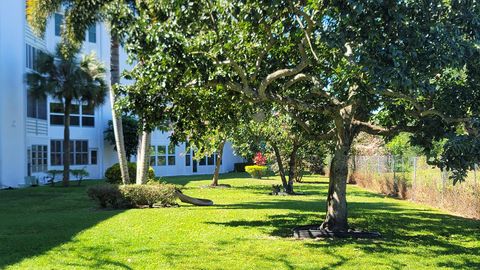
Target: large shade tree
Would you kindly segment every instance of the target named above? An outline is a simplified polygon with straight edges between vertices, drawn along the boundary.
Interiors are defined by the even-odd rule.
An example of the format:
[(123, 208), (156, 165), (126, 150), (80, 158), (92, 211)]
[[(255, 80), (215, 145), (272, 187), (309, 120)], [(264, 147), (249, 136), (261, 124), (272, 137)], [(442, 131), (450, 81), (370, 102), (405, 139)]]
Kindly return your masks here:
[[(125, 25), (125, 20), (134, 8), (135, 1), (125, 0), (91, 0), (87, 1), (77, 0), (27, 0), (27, 19), (29, 24), (37, 35), (41, 36), (45, 33), (47, 21), (53, 14), (63, 8), (65, 13), (65, 27), (62, 32), (62, 37), (75, 46), (79, 47), (84, 39), (86, 30), (100, 21), (105, 21), (111, 25), (110, 37), (110, 89), (109, 94), (112, 113), (112, 120), (117, 153), (121, 171), (123, 184), (130, 183), (127, 162), (127, 156), (125, 150), (121, 115), (115, 107), (117, 96), (114, 91), (114, 86), (120, 83), (119, 45), (121, 38), (115, 27)], [(117, 16), (113, 17), (109, 15), (112, 10), (115, 10), (116, 14), (122, 14), (122, 16)], [(68, 50), (61, 53), (68, 53)]]
[[(353, 140), (361, 131), (389, 137), (403, 131), (414, 132), (415, 141), (428, 151), (434, 141), (447, 137), (451, 137), (439, 164), (454, 172), (455, 180), (460, 180), (468, 168), (478, 161), (478, 131), (479, 67), (479, 6), (472, 1), (327, 1), (298, 2), (275, 0), (266, 4), (261, 1), (185, 1), (143, 1), (150, 14), (176, 23), (162, 26), (162, 32), (154, 27), (145, 27), (143, 35), (161, 42), (164, 38), (174, 36), (180, 42), (176, 48), (181, 51), (179, 61), (188, 61), (189, 70), (183, 80), (188, 79), (199, 88), (216, 84), (226, 91), (240, 93), (238, 101), (247, 104), (274, 104), (287, 107), (296, 117), (296, 121), (306, 129), (316, 129), (317, 139), (330, 139), (335, 145), (331, 164), (326, 216), (321, 228), (332, 231), (348, 231), (346, 188), (348, 169), (347, 162)], [(143, 52), (155, 57), (162, 50), (142, 48)], [(158, 76), (156, 72), (144, 73), (153, 82)], [(459, 145), (467, 145), (469, 152), (462, 151)], [(314, 123), (326, 123), (318, 127)]]
[[(63, 104), (64, 122), (63, 158), (63, 185), (68, 187), (70, 174), (71, 155), (70, 130), (70, 114), (74, 106), (81, 106), (84, 104), (91, 108), (98, 106), (104, 103), (107, 92), (107, 87), (104, 81), (105, 71), (103, 64), (96, 60), (95, 54), (86, 55), (79, 59), (77, 57), (78, 50), (65, 44), (58, 44), (55, 54), (41, 53), (37, 59), (36, 70), (31, 72), (27, 73), (26, 78), (30, 94), (37, 97), (45, 98), (49, 95)], [(65, 55), (62, 51), (70, 51)]]

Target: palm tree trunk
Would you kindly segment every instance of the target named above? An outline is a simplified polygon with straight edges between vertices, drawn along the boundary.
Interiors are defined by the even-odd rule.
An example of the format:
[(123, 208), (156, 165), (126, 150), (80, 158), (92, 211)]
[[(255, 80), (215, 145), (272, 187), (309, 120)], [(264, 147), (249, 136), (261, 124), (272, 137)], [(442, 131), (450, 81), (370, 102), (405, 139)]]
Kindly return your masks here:
[(222, 140), (219, 145), (218, 153), (217, 154), (216, 165), (212, 181), (211, 186), (218, 186), (218, 182), (219, 178), (220, 169), (222, 161), (223, 153), (223, 149), (226, 141), (224, 140)]
[(139, 144), (139, 149), (137, 157), (137, 165), (136, 184), (140, 184), (138, 185), (145, 184), (147, 181), (147, 174), (149, 167), (150, 148), (150, 144), (151, 134), (147, 131), (142, 131), (142, 132)]
[(69, 185), (70, 169), (70, 151), (71, 153), (70, 144), (70, 115), (71, 103), (71, 99), (65, 99), (64, 108), (64, 129), (63, 152), (63, 164), (64, 168), (63, 173), (63, 186), (67, 187)]
[(111, 39), (111, 57), (110, 61), (111, 73), (111, 81), (110, 92), (109, 90), (111, 104), (112, 116), (112, 120), (115, 140), (116, 146), (123, 184), (127, 184), (130, 183), (127, 159), (125, 150), (123, 130), (121, 115), (118, 114), (115, 108), (116, 97), (113, 89), (114, 85), (118, 84), (120, 80), (119, 67), (119, 43), (117, 38), (113, 37)]

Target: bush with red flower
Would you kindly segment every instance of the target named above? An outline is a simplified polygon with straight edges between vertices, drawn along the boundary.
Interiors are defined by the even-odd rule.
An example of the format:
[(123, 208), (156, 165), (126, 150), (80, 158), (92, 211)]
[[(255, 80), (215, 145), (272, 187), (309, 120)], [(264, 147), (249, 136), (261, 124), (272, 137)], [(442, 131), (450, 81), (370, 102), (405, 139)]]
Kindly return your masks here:
[(257, 152), (253, 159), (253, 161), (255, 165), (245, 167), (245, 171), (251, 175), (254, 178), (260, 179), (267, 174), (267, 166), (265, 166), (267, 162), (266, 158), (261, 152)]
[(265, 156), (260, 152), (257, 152), (253, 159), (254, 164), (261, 166), (265, 166), (267, 162), (267, 160)]

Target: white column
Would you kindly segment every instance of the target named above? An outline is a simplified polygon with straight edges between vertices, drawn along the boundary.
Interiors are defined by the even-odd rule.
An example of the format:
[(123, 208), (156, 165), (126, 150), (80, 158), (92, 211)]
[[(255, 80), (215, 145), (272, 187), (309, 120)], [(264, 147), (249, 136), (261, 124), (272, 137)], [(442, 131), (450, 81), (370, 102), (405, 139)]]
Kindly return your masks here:
[(24, 28), (25, 20), (25, 5), (24, 1), (12, 0), (2, 1), (2, 6), (0, 10), (0, 120), (0, 181), (2, 185), (15, 187), (24, 183), (24, 178), (27, 172), (26, 165), (26, 135), (25, 131), (26, 111), (26, 94), (24, 82), (25, 60)]

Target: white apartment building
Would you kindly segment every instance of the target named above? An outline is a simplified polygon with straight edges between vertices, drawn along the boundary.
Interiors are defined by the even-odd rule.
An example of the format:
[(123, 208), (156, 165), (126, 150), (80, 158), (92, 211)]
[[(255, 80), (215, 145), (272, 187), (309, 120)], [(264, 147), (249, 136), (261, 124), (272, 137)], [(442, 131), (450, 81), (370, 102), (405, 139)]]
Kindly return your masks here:
[[(43, 101), (29, 97), (24, 75), (30, 70), (35, 68), (35, 58), (40, 50), (53, 52), (60, 39), (60, 31), (64, 16), (59, 12), (49, 19), (44, 38), (38, 38), (31, 31), (26, 21), (24, 0), (3, 0), (0, 9), (0, 188), (22, 186), (26, 184), (26, 176), (36, 176), (42, 181), (46, 175), (46, 170), (62, 168), (63, 113), (59, 102), (49, 97)], [(105, 170), (117, 161), (117, 155), (110, 143), (104, 140), (104, 132), (111, 117), (110, 104), (108, 100), (105, 104), (93, 110), (79, 104), (75, 107), (71, 117), (71, 129), (72, 150), (71, 160), (73, 169), (87, 168), (91, 179), (103, 178)], [(204, 174), (213, 173), (216, 160), (213, 156), (196, 161), (191, 151), (186, 152), (184, 144), (172, 146), (169, 140), (169, 132), (153, 132), (152, 137), (152, 149), (151, 163), (157, 176)], [(109, 70), (110, 43), (108, 30), (100, 22), (86, 30), (82, 53), (89, 53), (93, 51)], [(244, 161), (241, 157), (235, 155), (230, 144), (226, 143), (221, 172), (233, 171), (234, 163)], [(121, 53), (121, 68), (127, 68), (125, 53)], [(107, 73), (106, 80), (110, 77)]]

